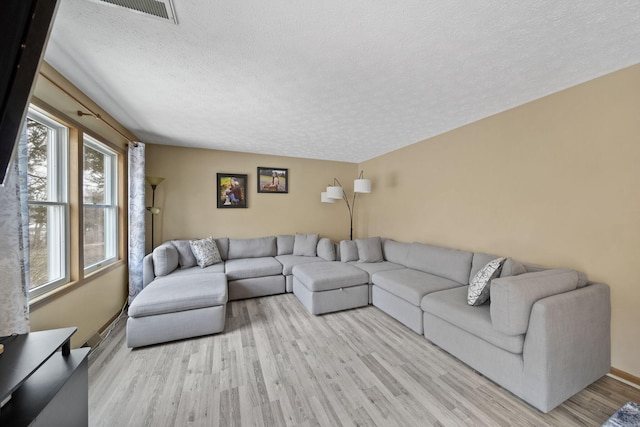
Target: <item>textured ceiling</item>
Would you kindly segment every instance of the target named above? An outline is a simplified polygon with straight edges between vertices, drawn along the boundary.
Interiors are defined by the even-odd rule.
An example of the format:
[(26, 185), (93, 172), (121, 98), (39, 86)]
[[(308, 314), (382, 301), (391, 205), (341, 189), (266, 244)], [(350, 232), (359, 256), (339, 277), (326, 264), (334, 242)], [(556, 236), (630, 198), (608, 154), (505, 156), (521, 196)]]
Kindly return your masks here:
[(354, 162), (363, 161), (633, 64), (640, 63), (640, 1), (499, 1), (243, 0), (173, 0), (179, 26), (125, 10), (84, 0), (61, 0), (45, 59), (144, 142)]

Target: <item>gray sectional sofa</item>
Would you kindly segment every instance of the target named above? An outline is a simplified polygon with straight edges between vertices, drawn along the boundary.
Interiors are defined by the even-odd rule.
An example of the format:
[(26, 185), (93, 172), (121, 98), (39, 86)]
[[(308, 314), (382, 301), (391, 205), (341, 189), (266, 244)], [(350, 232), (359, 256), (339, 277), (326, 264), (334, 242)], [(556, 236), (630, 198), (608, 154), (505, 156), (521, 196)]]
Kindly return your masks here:
[[(547, 412), (608, 372), (610, 368), (610, 298), (608, 285), (589, 282), (583, 274), (569, 269), (544, 269), (506, 258), (498, 275), (490, 283), (490, 300), (476, 307), (467, 303), (469, 284), (479, 271), (498, 256), (417, 243), (406, 243), (377, 238), (343, 241), (337, 244), (311, 234), (245, 239), (216, 239), (222, 261), (206, 268), (197, 267), (188, 250), (188, 241), (165, 242), (144, 259), (144, 289), (130, 305), (127, 328), (128, 346), (133, 347), (222, 331), (224, 327), (224, 307), (227, 300), (293, 292), (311, 313), (325, 313), (370, 303), (543, 412)], [(362, 297), (362, 286), (370, 295)], [(197, 304), (198, 292), (203, 296)]]

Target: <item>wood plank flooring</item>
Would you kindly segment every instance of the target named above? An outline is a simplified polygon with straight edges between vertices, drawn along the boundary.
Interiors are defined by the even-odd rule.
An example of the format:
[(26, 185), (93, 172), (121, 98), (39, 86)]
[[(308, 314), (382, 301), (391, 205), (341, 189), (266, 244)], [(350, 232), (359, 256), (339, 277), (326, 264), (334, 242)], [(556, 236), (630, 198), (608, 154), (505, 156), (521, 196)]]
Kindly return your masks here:
[(640, 391), (609, 377), (604, 377), (548, 414), (542, 414), (382, 312), (373, 306), (320, 316), (309, 315), (292, 293), (228, 303), (225, 333), (132, 350), (125, 343), (125, 316), (119, 320), (114, 330), (90, 356), (89, 377), (89, 415), (91, 426), (474, 426), (598, 426), (628, 400), (640, 402)]

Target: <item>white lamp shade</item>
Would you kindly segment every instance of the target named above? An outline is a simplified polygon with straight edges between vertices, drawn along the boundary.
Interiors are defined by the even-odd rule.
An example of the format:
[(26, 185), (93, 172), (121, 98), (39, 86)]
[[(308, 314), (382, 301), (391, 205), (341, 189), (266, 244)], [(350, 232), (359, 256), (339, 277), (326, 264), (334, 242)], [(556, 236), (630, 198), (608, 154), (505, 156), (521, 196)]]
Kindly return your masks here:
[(342, 199), (344, 194), (343, 189), (341, 186), (328, 186), (327, 189), (326, 194), (327, 192), (327, 197), (331, 199)]
[(371, 180), (367, 179), (358, 179), (354, 180), (354, 192), (359, 193), (370, 193), (371, 191)]
[(328, 197), (327, 192), (321, 192), (321, 202), (324, 203), (335, 203), (335, 200)]

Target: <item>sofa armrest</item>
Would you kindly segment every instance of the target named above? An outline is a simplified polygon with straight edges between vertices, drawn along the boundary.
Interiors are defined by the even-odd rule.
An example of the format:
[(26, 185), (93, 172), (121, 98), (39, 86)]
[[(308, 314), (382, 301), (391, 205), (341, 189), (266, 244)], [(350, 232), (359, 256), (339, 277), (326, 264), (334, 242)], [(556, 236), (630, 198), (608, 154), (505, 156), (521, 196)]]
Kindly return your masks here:
[(528, 332), (525, 338), (523, 355), (524, 363), (524, 379), (523, 388), (526, 400), (542, 411), (547, 412), (610, 371), (611, 355), (610, 322), (611, 317), (610, 290), (608, 286), (603, 284), (591, 284), (585, 287), (539, 300), (533, 305)]
[(143, 259), (143, 282), (142, 286), (145, 287), (155, 279), (153, 260), (152, 253), (146, 255)]
[(586, 276), (576, 271), (567, 269), (555, 269), (528, 273), (491, 280), (490, 291), (491, 304), (490, 309), (492, 324), (499, 331), (508, 335), (519, 335), (527, 332), (533, 305), (540, 299), (576, 289), (581, 281), (586, 283)]

